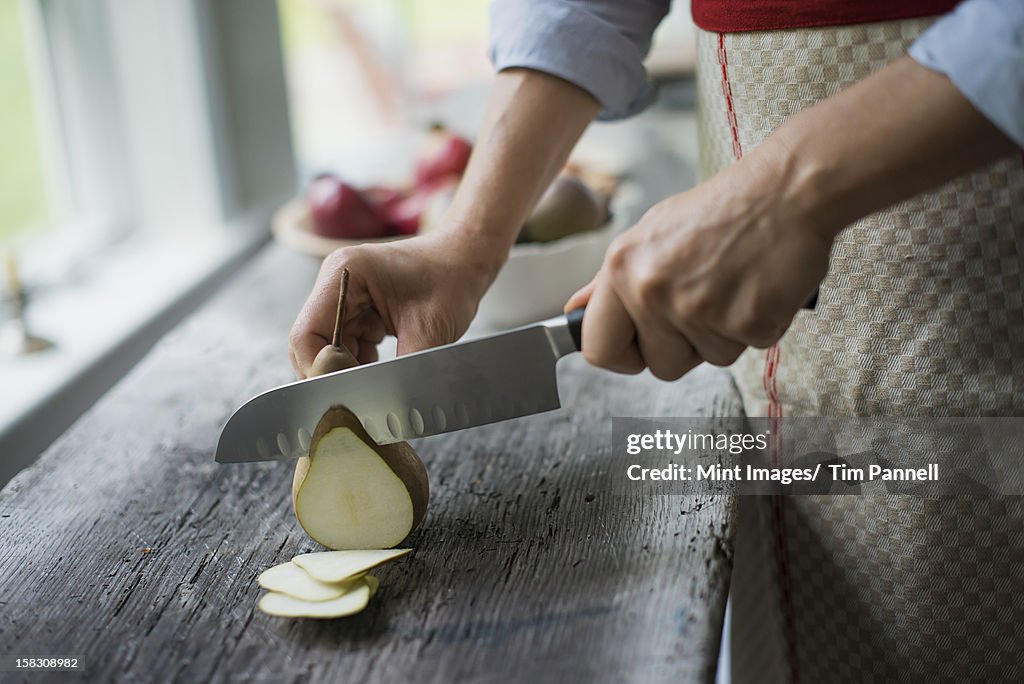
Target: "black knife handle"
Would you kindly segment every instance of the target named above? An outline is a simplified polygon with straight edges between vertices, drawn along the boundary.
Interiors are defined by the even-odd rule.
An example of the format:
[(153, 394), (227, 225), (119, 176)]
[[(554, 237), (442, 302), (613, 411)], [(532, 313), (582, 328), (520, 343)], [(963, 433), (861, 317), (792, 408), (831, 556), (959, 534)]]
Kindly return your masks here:
[[(582, 351), (582, 329), (585, 307), (581, 307), (569, 312), (566, 316), (569, 331), (575, 345), (577, 351)], [(803, 308), (809, 310), (815, 310), (819, 296), (819, 292), (817, 289), (810, 300)]]
[(585, 309), (585, 307), (581, 307), (569, 312), (566, 316), (569, 331), (577, 351), (581, 351), (582, 343), (582, 326)]

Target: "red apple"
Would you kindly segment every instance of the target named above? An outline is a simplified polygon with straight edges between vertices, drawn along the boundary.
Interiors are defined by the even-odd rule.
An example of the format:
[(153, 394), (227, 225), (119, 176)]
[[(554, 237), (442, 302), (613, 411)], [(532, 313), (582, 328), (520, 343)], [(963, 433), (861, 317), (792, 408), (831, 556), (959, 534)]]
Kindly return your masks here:
[(409, 234), (402, 231), (411, 229), (415, 234), (415, 226), (409, 224), (408, 209), (401, 207), (402, 203), (410, 197), (412, 192), (384, 186), (372, 186), (362, 191), (363, 196), (369, 201), (378, 217), (387, 227), (388, 235), (396, 235)]
[(383, 186), (372, 186), (361, 191), (362, 195), (373, 207), (379, 216), (384, 216), (386, 211), (402, 200), (406, 195), (400, 190), (394, 188)]
[(443, 191), (450, 191), (458, 183), (450, 176), (446, 176), (438, 180), (430, 182), (415, 189), (409, 194), (398, 201), (382, 208), (382, 214), (396, 233), (406, 235), (413, 235), (420, 231), (423, 221), (423, 216), (435, 195)]
[(420, 186), (436, 182), (451, 176), (461, 176), (465, 170), (471, 154), (472, 146), (470, 142), (463, 138), (443, 129), (433, 134), (432, 140), (427, 149), (421, 156), (417, 164), (415, 173), (416, 185)]
[(378, 238), (388, 234), (388, 226), (378, 215), (371, 204), (363, 197), (357, 189), (343, 182), (335, 176), (327, 174), (317, 177), (310, 185), (306, 196), (311, 211), (313, 233), (330, 238), (361, 239)]
[(391, 228), (397, 233), (403, 235), (413, 235), (418, 232), (420, 225), (420, 218), (427, 199), (421, 191), (415, 191), (410, 195), (383, 209), (383, 215), (387, 220)]

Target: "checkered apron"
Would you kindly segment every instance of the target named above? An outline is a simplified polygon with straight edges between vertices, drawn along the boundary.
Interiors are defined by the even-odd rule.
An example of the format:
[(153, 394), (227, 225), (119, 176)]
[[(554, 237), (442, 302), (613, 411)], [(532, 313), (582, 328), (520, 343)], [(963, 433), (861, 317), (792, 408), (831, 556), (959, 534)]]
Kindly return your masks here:
[[(1024, 507), (1020, 498), (930, 498), (876, 494), (856, 496), (741, 497), (732, 592), (732, 673), (734, 682), (1024, 681)], [(1024, 304), (1021, 269), (1024, 258), (1024, 168), (1019, 154), (850, 225), (837, 240), (816, 311), (800, 313), (779, 344), (767, 351), (747, 350), (732, 368), (748, 414), (759, 416), (1024, 415)], [(837, 92), (901, 55), (932, 20), (915, 19), (838, 27), (732, 33), (698, 32), (698, 100), (703, 174), (712, 175), (754, 147), (792, 114)]]

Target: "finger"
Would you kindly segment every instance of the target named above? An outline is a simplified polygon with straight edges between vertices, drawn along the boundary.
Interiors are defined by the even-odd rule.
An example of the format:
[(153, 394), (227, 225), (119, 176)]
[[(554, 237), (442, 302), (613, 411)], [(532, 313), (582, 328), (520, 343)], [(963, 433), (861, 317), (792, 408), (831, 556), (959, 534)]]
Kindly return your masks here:
[(731, 340), (703, 326), (690, 325), (685, 327), (684, 333), (698, 355), (707, 362), (717, 366), (729, 366), (736, 360), (745, 349), (747, 345), (737, 341)]
[(306, 378), (306, 373), (300, 365), (298, 361), (294, 350), (290, 344), (289, 349), (289, 360), (297, 379), (301, 380)]
[(292, 328), (289, 339), (289, 354), (297, 376), (306, 377), (316, 356), (323, 347), (330, 344), (336, 317), (340, 283), (340, 269), (334, 267), (336, 261), (330, 257), (325, 259), (310, 294), (299, 313)]
[(748, 335), (740, 341), (749, 347), (763, 350), (769, 348), (781, 339), (784, 333), (785, 328), (777, 328), (772, 330), (760, 332)]
[(396, 333), (398, 340), (396, 352), (399, 356), (428, 349), (455, 341), (455, 333), (443, 323), (443, 318), (440, 314), (434, 315), (428, 314), (424, 316), (419, 316), (408, 323), (399, 323)]
[(589, 301), (584, 319), (582, 345), (583, 355), (591, 364), (621, 373), (634, 374), (639, 373), (645, 366), (636, 344), (636, 331), (632, 320), (615, 292), (603, 282), (597, 282)]
[[(720, 336), (746, 346), (762, 349), (767, 349), (779, 340), (792, 322), (793, 316), (780, 316), (778, 311), (771, 316), (764, 306), (758, 306), (752, 297), (743, 299), (739, 305), (734, 305), (731, 312), (713, 327)], [(685, 320), (686, 312), (676, 312), (676, 320)]]
[(686, 336), (662, 320), (652, 318), (641, 318), (637, 328), (638, 349), (645, 364), (658, 379), (672, 381), (681, 377), (701, 363), (703, 360)]
[(762, 349), (767, 349), (779, 340), (792, 323), (793, 315), (783, 316), (776, 312), (773, 316), (763, 311), (757, 313), (752, 306), (743, 306), (735, 313), (727, 317), (713, 328), (723, 337), (746, 346)]
[(416, 331), (410, 330), (406, 332), (400, 332), (397, 337), (396, 355), (401, 356), (430, 348), (434, 345), (423, 335)]
[(346, 328), (343, 334), (343, 343), (362, 363), (366, 363), (372, 349), (372, 355), (376, 356), (375, 347), (386, 337), (386, 329), (382, 319), (374, 309), (368, 309), (359, 313), (352, 322), (346, 321)]
[(330, 344), (330, 340), (318, 334), (302, 331), (291, 334), (289, 354), (297, 376), (302, 379), (309, 377), (311, 368), (316, 355), (326, 346)]
[(379, 351), (376, 343), (364, 342), (359, 345), (357, 356), (357, 360), (362, 364), (369, 363), (373, 363), (379, 360)]
[(586, 306), (591, 298), (596, 284), (596, 277), (587, 284), (582, 287), (569, 298), (563, 308), (563, 313), (568, 313), (576, 309)]
[(372, 309), (368, 309), (360, 314), (357, 320), (358, 324), (356, 328), (359, 337), (368, 340), (374, 344), (378, 344), (383, 340), (387, 333), (386, 325), (378, 313)]

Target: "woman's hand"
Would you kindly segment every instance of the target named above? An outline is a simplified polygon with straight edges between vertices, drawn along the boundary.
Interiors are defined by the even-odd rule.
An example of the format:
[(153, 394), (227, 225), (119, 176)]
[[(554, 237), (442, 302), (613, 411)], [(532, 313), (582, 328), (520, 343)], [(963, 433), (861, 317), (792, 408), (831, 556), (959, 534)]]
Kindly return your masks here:
[(399, 355), (455, 341), (465, 332), (487, 287), (497, 274), (534, 203), (561, 168), (576, 141), (599, 110), (598, 102), (587, 92), (560, 78), (527, 69), (509, 69), (499, 74), (492, 89), (488, 107), (467, 168), (439, 230), (423, 236), (392, 243), (356, 246), (340, 249), (325, 260), (313, 290), (295, 322), (290, 336), (289, 355), (298, 377), (305, 378), (317, 353), (332, 339), (342, 269), (349, 268), (350, 276), (344, 342), (363, 364), (377, 359), (377, 345), (386, 334), (397, 334)]
[(584, 356), (593, 364), (624, 372), (638, 372), (647, 366), (658, 378), (675, 379), (703, 361), (728, 365), (748, 346), (767, 347), (779, 339), (826, 273), (831, 246), (837, 234), (853, 221), (1016, 151), (1013, 143), (966, 100), (949, 80), (904, 56), (831, 98), (795, 115), (745, 157), (704, 184), (658, 204), (613, 244), (597, 277), (567, 302), (567, 310), (588, 304), (583, 333)]
[(567, 310), (587, 305), (582, 348), (589, 363), (629, 374), (649, 368), (657, 378), (675, 380), (703, 361), (728, 366), (748, 346), (764, 348), (779, 340), (798, 310), (810, 300), (826, 272), (835, 226), (821, 225), (786, 188), (795, 186), (785, 174), (767, 172), (772, 167), (755, 161), (734, 165), (705, 184), (656, 204), (636, 225), (614, 241), (596, 278), (567, 302)]
[(496, 271), (462, 256), (472, 254), (471, 250), (458, 249), (443, 235), (429, 235), (389, 243), (360, 245), (339, 249), (325, 259), (313, 289), (295, 322), (290, 335), (289, 356), (298, 378), (308, 378), (311, 365), (318, 352), (330, 342), (334, 330), (341, 271), (348, 267), (350, 275), (343, 342), (361, 363), (377, 361), (377, 344), (389, 333), (398, 336), (398, 354), (404, 354), (456, 341), (469, 327), (479, 302)]

